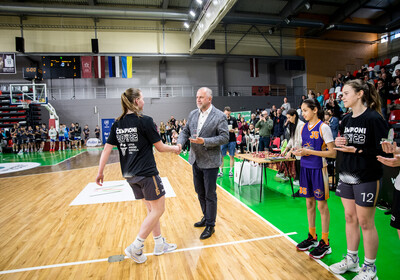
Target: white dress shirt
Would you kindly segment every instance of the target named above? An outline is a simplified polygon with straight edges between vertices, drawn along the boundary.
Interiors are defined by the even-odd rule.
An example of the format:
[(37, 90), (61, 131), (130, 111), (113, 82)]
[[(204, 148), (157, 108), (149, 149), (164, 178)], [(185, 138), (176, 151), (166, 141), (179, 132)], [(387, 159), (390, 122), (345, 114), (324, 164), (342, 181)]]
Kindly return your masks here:
[(206, 111), (202, 112), (199, 108), (199, 117), (197, 127), (197, 134), (198, 136), (207, 118), (211, 111), (213, 106), (212, 107), (212, 103), (209, 108)]

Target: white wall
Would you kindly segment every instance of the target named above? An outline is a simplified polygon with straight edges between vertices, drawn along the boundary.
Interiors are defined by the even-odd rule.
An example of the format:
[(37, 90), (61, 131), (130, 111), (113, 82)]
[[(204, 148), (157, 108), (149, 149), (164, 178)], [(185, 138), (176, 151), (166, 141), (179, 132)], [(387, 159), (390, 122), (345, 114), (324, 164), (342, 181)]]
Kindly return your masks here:
[(167, 72), (166, 83), (169, 85), (178, 85), (201, 86), (217, 86), (217, 70), (216, 61), (205, 61), (197, 59), (186, 59), (186, 61), (167, 61)]

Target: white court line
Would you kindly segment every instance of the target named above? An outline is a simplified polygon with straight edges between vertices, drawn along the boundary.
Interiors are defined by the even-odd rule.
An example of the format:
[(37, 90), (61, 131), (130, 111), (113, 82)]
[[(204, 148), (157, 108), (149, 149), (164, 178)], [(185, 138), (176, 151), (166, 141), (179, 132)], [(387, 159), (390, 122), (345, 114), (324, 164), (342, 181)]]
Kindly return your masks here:
[[(69, 172), (77, 170), (87, 169), (94, 168), (98, 168), (98, 165), (94, 166), (84, 167), (79, 168), (64, 170), (57, 171), (51, 172), (38, 173), (22, 175), (5, 177), (0, 178), (0, 180), (5, 179), (16, 178), (20, 177), (33, 176), (47, 174), (55, 174), (63, 172)], [(117, 164), (121, 164), (118, 162), (114, 162), (116, 163), (109, 163), (106, 165)], [(42, 166), (43, 167), (49, 167), (47, 166)], [(9, 173), (4, 173), (7, 174), (11, 174)], [(69, 159), (64, 160), (65, 161)], [(40, 166), (38, 166), (38, 167), (42, 167)]]
[[(282, 237), (288, 235), (298, 234), (295, 232), (290, 232), (292, 233), (274, 235), (272, 236), (267, 236), (256, 238), (229, 242), (202, 246), (192, 247), (188, 248), (178, 249), (167, 253), (174, 253), (187, 251), (198, 250), (215, 247), (219, 247), (238, 244), (242, 243), (246, 243), (275, 238)], [(4, 274), (8, 274), (22, 272), (38, 270), (61, 267), (78, 265), (91, 263), (104, 262), (108, 261), (108, 258), (101, 259), (83, 261), (66, 263), (50, 265), (41, 266), (24, 268), (4, 271), (0, 271), (0, 275)], [(154, 253), (147, 253), (146, 256), (154, 255)], [(128, 259), (130, 257), (125, 256), (125, 259)]]
[[(297, 245), (297, 243), (293, 239), (286, 235), (283, 235), (284, 233), (279, 229), (263, 217), (257, 213), (241, 201), (226, 190), (218, 184), (216, 185), (222, 190), (229, 195), (240, 204), (262, 220), (267, 224), (277, 231), (284, 236), (287, 240), (291, 242), (292, 244)], [(327, 265), (323, 262), (310, 257), (312, 259), (329, 271), (330, 271), (328, 265)], [(346, 280), (345, 278), (340, 275), (334, 274), (332, 273), (335, 277), (341, 280)], [(186, 160), (180, 156), (179, 155), (180, 158), (190, 165), (190, 163)], [(308, 250), (303, 252), (309, 255), (309, 254)]]

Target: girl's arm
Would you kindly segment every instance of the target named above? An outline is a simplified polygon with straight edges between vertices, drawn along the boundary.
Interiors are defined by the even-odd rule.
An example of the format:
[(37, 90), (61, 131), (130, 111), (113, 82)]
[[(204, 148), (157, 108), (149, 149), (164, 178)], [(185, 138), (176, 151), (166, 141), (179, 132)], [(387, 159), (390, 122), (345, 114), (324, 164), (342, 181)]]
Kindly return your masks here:
[(334, 148), (334, 142), (327, 143), (327, 145), (328, 150), (326, 151), (317, 151), (303, 148), (299, 150), (301, 154), (296, 154), (298, 153), (292, 152), (296, 155), (303, 156), (309, 155), (313, 155), (328, 158), (336, 158), (336, 151)]
[(114, 146), (107, 143), (106, 143), (104, 147), (104, 149), (101, 155), (99, 166), (98, 174), (96, 178), (96, 183), (101, 186), (103, 182), (104, 177), (103, 172), (106, 164), (108, 160), (110, 154)]

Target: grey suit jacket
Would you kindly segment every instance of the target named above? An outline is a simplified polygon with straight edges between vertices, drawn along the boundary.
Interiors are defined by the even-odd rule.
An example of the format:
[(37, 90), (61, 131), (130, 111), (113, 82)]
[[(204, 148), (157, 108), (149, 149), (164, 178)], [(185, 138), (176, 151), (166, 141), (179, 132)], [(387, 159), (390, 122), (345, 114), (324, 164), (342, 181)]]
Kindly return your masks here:
[[(195, 161), (199, 168), (206, 169), (219, 167), (222, 162), (222, 155), (220, 146), (228, 143), (229, 139), (229, 135), (227, 119), (224, 113), (213, 106), (201, 130), (198, 134), (198, 137), (204, 138), (204, 144), (197, 144), (191, 143), (191, 147), (189, 155), (189, 163), (193, 165)], [(197, 129), (199, 114), (199, 109), (195, 109), (189, 114), (186, 126), (184, 127), (179, 135), (177, 143), (183, 146), (189, 138), (193, 129)]]

